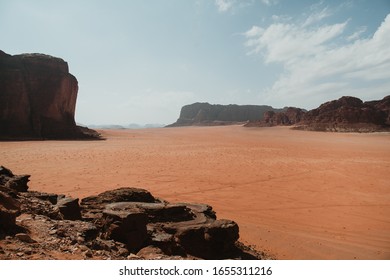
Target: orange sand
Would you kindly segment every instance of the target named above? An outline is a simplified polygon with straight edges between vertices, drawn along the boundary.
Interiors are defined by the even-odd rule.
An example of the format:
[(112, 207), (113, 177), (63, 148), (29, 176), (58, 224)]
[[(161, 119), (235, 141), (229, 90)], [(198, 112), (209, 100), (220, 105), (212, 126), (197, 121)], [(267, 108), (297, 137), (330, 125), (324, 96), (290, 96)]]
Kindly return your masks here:
[(294, 131), (284, 127), (266, 128), (246, 128), (238, 126), (222, 127), (195, 127), (134, 130), (103, 131), (107, 141), (66, 141), (0, 142), (0, 164), (9, 168), (16, 174), (32, 174), (30, 185), (32, 190), (61, 193), (77, 197), (83, 197), (121, 186), (134, 186), (149, 189), (154, 195), (170, 201), (201, 202), (213, 205), (219, 218), (233, 219), (239, 224), (241, 240), (280, 259), (390, 259), (390, 133), (358, 134), (349, 134)]

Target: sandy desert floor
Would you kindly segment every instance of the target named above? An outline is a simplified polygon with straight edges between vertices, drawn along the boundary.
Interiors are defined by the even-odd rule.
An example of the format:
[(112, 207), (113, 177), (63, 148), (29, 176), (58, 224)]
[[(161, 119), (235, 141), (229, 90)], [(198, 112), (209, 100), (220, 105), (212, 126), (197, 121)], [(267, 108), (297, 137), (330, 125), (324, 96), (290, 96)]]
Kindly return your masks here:
[(279, 259), (390, 259), (390, 133), (352, 134), (293, 131), (285, 127), (263, 128), (246, 128), (239, 126), (220, 127), (191, 127), (133, 130), (110, 130), (102, 131), (107, 141), (52, 141), (0, 142), (0, 164), (9, 168), (16, 174), (32, 174), (30, 188), (34, 190), (61, 193), (80, 198), (123, 186), (145, 187), (155, 195), (172, 202), (200, 202), (212, 205), (218, 217), (235, 220), (239, 224), (241, 240), (246, 244), (251, 244)]

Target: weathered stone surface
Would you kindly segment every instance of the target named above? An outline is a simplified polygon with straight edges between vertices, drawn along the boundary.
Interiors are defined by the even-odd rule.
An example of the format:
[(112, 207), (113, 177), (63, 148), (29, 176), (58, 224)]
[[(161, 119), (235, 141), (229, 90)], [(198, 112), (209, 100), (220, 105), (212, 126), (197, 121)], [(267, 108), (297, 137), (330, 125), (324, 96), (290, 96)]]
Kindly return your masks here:
[(372, 106), (378, 110), (384, 112), (386, 117), (385, 118), (385, 124), (388, 126), (390, 126), (390, 95), (388, 95), (381, 100), (369, 101), (365, 102), (364, 104), (368, 106)]
[(52, 139), (64, 139), (87, 138), (91, 135), (85, 135), (76, 124), (74, 119), (76, 102), (78, 90), (78, 83), (75, 77), (68, 72), (68, 64), (62, 59), (42, 54), (25, 54), (12, 56), (0, 51), (0, 139), (41, 139), (45, 138)]
[(18, 233), (14, 235), (16, 236), (15, 237), (19, 239), (20, 241), (28, 243), (36, 243), (36, 241), (31, 238), (28, 234), (24, 233)]
[(182, 107), (179, 118), (174, 124), (168, 125), (171, 126), (206, 125), (221, 125), (232, 124), (249, 121), (262, 120), (264, 112), (269, 111), (280, 111), (280, 109), (275, 109), (270, 106), (262, 105), (212, 105), (208, 103), (196, 103), (188, 105)]
[(293, 125), (300, 122), (303, 118), (305, 114), (305, 110), (298, 108), (292, 107), (288, 107), (283, 109), (283, 111), (277, 112), (273, 111), (269, 111), (265, 112), (262, 120), (251, 121), (244, 125), (247, 127), (259, 126), (262, 127), (262, 126), (269, 127), (267, 126)]
[(15, 175), (17, 176), (10, 177), (8, 180), (4, 185), (5, 187), (18, 192), (26, 192), (28, 189), (27, 183), (28, 185), (30, 175)]
[(7, 177), (13, 177), (14, 175), (11, 170), (3, 166), (0, 166), (0, 176), (3, 175), (5, 175)]
[[(238, 226), (235, 222), (227, 220), (218, 220), (211, 206), (203, 204), (171, 203), (154, 198), (149, 192), (143, 189), (131, 188), (122, 188), (105, 192), (96, 196), (85, 198), (79, 207), (78, 199), (70, 198), (63, 195), (50, 194), (33, 191), (19, 192), (10, 189), (0, 182), (0, 187), (9, 190), (14, 197), (0, 191), (0, 244), (4, 253), (0, 253), (0, 259), (56, 259), (60, 258), (69, 259), (188, 259), (259, 258), (255, 254), (237, 245), (238, 233)], [(9, 170), (3, 167), (0, 171), (1, 176), (16, 176)], [(1, 237), (5, 232), (9, 235), (7, 242), (3, 243)], [(82, 207), (83, 215), (79, 215)]]
[(105, 211), (118, 211), (126, 213), (127, 212), (141, 212), (146, 214), (148, 218), (148, 223), (167, 222), (176, 222), (187, 221), (193, 219), (194, 215), (191, 211), (186, 205), (182, 204), (173, 204), (161, 202), (150, 203), (144, 202), (117, 202), (106, 205)]
[(16, 200), (7, 194), (3, 192), (0, 191), (0, 228), (2, 228), (6, 230), (11, 228), (15, 226), (15, 222), (16, 218), (20, 213), (20, 203)]
[(238, 239), (239, 235), (239, 231), (238, 226), (235, 222), (227, 220), (217, 220), (210, 223), (201, 225), (194, 226), (180, 227), (175, 235), (175, 237), (180, 245), (184, 248), (185, 251), (192, 255), (206, 259), (217, 259), (223, 256), (227, 256), (232, 252), (235, 247), (235, 243)]
[(312, 130), (319, 131), (350, 132), (363, 132), (386, 131), (390, 131), (390, 96), (386, 96), (381, 100), (364, 102), (359, 99), (354, 97), (344, 96), (337, 100), (327, 102), (314, 109), (307, 112), (302, 109), (291, 107), (284, 108), (281, 112), (269, 111), (264, 113), (264, 118), (260, 120), (251, 121), (244, 125), (247, 127), (285, 125), (295, 125), (294, 129)]
[(380, 101), (367, 102), (363, 103), (360, 99), (354, 97), (344, 96), (337, 100), (327, 102), (315, 109), (308, 111), (301, 122), (299, 128), (309, 130), (327, 131), (348, 132), (366, 132), (388, 130), (390, 127), (387, 122), (389, 118), (389, 96)]
[(64, 219), (71, 220), (77, 220), (81, 219), (81, 210), (79, 204), (79, 199), (77, 198), (66, 197), (64, 198), (59, 199), (56, 205), (63, 216)]
[(43, 215), (51, 218), (52, 219), (60, 220), (63, 219), (63, 215), (60, 213), (59, 208), (54, 206), (52, 200), (53, 200), (52, 196), (53, 194), (42, 193), (34, 191), (35, 192), (26, 192), (18, 194), (18, 199), (21, 204), (21, 212), (36, 215)]
[(124, 187), (104, 192), (96, 196), (90, 196), (82, 199), (81, 204), (84, 208), (99, 209), (105, 208), (106, 205), (111, 203), (118, 202), (155, 202), (156, 200), (149, 191), (138, 188)]
[[(3, 166), (0, 166), (0, 186), (10, 190), (10, 191), (21, 192), (26, 192), (28, 189), (28, 185), (30, 175), (14, 175), (10, 170)], [(9, 191), (3, 190), (4, 191), (8, 192)]]
[(112, 239), (123, 243), (127, 245), (127, 247), (130, 251), (134, 251), (140, 249), (144, 244), (147, 238), (148, 238), (146, 226), (148, 222), (147, 216), (145, 213), (134, 211), (114, 210), (108, 209), (103, 211), (103, 236), (108, 239)]

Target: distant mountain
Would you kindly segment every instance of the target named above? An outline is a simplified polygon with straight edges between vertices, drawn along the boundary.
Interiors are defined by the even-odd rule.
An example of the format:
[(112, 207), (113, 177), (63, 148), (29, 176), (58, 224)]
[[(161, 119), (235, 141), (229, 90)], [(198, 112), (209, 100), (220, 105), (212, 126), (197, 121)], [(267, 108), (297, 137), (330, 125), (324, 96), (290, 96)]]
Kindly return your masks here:
[(390, 96), (385, 97), (381, 100), (364, 102), (357, 97), (343, 96), (337, 100), (329, 101), (310, 111), (306, 111), (302, 109), (290, 107), (286, 108), (281, 112), (275, 112), (271, 111), (265, 112), (262, 120), (248, 122), (245, 126), (249, 127), (260, 126), (295, 125), (295, 129), (319, 131), (350, 132), (363, 132), (386, 131), (390, 130)]
[(163, 124), (148, 124), (142, 125), (134, 123), (132, 123), (126, 126), (118, 125), (112, 124), (114, 125), (88, 125), (88, 127), (96, 129), (138, 129), (153, 128), (157, 128), (166, 126)]
[(182, 107), (178, 120), (168, 127), (183, 126), (190, 126), (195, 125), (199, 126), (216, 125), (225, 125), (245, 122), (249, 121), (262, 120), (263, 116), (266, 111), (273, 111), (278, 112), (283, 109), (276, 109), (270, 106), (264, 105), (236, 105), (232, 104), (228, 105), (214, 105), (207, 103), (193, 103), (195, 104), (186, 105)]
[(390, 130), (390, 95), (380, 100), (364, 102), (357, 97), (344, 96), (337, 100), (327, 102), (314, 109), (307, 112), (299, 124), (298, 129), (322, 131), (353, 132), (368, 132)]
[(268, 111), (264, 113), (262, 120), (257, 120), (248, 122), (245, 126), (248, 127), (258, 127), (281, 126), (279, 125), (285, 126), (292, 125), (300, 122), (303, 118), (305, 116), (306, 110), (300, 108), (290, 107), (286, 107), (281, 111), (277, 112), (273, 111)]
[(124, 129), (126, 128), (120, 125), (88, 125), (88, 127), (95, 129)]
[(359, 132), (390, 131), (390, 95), (380, 100), (370, 101), (364, 102), (358, 98), (349, 96), (344, 96), (338, 99), (324, 103), (317, 108), (309, 111), (303, 109), (292, 107), (286, 107), (282, 109), (276, 109), (270, 106), (264, 105), (212, 105), (208, 103), (196, 103), (183, 106), (177, 121), (167, 127), (188, 126), (200, 126), (227, 125), (241, 123), (245, 122), (246, 127), (286, 125), (287, 126), (295, 125), (294, 129), (324, 131), (349, 132)]

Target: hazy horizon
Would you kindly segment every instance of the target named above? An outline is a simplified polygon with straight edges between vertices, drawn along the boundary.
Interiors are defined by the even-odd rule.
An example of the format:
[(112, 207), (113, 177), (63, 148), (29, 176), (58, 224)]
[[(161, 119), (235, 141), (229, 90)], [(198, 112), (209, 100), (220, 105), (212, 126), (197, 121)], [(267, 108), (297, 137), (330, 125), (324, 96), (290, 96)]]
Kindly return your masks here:
[(52, 1), (0, 0), (0, 31), (2, 35), (1, 50), (12, 55), (23, 53), (43, 53), (62, 58), (68, 62), (70, 72), (78, 79), (79, 89), (76, 113), (77, 123), (103, 125), (112, 124), (126, 126), (133, 123), (142, 124), (169, 124), (175, 122), (182, 106), (196, 102), (207, 102), (211, 104), (269, 105), (275, 108), (290, 106), (312, 109), (327, 101), (348, 95), (358, 97), (364, 101), (381, 99), (390, 93), (390, 2), (386, 0), (309, 1), (263, 0), (205, 0), (183, 1), (178, 0), (156, 1)]

